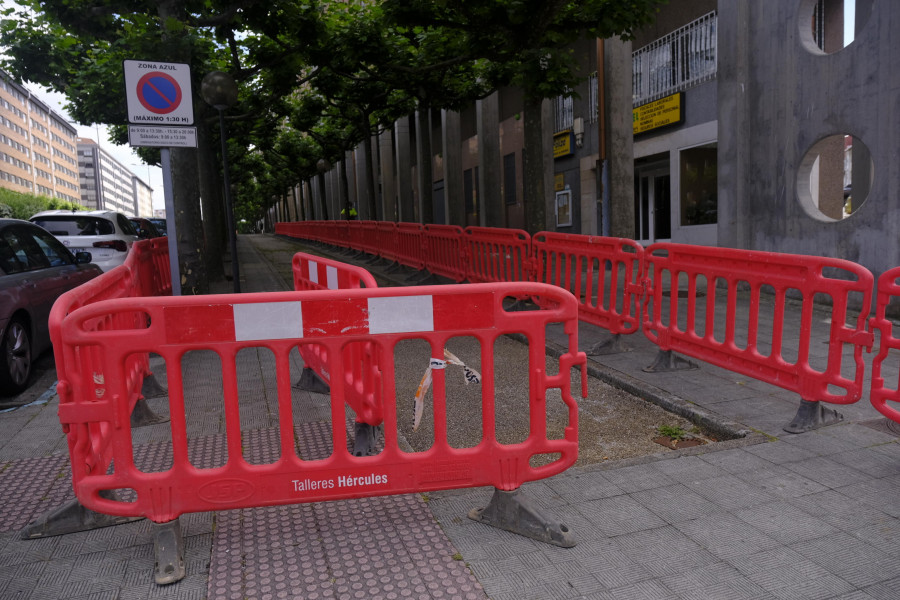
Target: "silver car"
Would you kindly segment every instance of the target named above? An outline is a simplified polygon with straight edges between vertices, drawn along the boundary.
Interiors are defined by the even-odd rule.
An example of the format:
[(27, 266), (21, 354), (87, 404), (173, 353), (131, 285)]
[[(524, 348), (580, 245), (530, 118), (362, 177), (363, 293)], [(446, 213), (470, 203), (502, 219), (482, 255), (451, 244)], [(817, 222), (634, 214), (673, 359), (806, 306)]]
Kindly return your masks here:
[(56, 299), (65, 292), (101, 274), (101, 270), (91, 263), (91, 254), (84, 252), (74, 255), (53, 236), (43, 229), (26, 221), (11, 219), (0, 219), (0, 396), (11, 396), (19, 393), (27, 387), (34, 359), (50, 347), (48, 320), (50, 311)]
[(120, 213), (106, 210), (89, 211), (51, 210), (35, 214), (29, 220), (47, 230), (73, 252), (91, 252), (93, 262), (105, 272), (124, 263), (126, 257), (134, 243), (139, 240), (138, 233), (129, 219)]

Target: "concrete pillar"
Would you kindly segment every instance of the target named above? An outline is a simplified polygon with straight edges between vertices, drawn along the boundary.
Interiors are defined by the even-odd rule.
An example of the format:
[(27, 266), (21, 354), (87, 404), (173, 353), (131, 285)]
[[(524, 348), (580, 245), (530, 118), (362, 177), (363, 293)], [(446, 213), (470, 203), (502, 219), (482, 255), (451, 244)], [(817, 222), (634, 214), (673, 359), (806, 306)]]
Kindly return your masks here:
[[(607, 169), (608, 193), (610, 212), (607, 223), (601, 223), (601, 233), (616, 237), (634, 238), (634, 162), (632, 114), (630, 110), (621, 110), (621, 106), (632, 106), (632, 43), (608, 40), (604, 44), (604, 59), (605, 111), (608, 124), (606, 128)], [(603, 177), (602, 164), (597, 176)], [(598, 189), (603, 195), (604, 189), (598, 185)], [(607, 215), (600, 215), (605, 222)]]
[(397, 193), (399, 208), (399, 221), (406, 222), (415, 222), (412, 180), (411, 140), (410, 121), (409, 116), (404, 116), (397, 120), (394, 127), (395, 133), (395, 146), (397, 166)]
[(459, 113), (454, 111), (442, 110), (442, 118), (443, 142), (442, 146), (446, 210), (448, 224), (465, 227), (466, 221), (463, 190), (461, 151), (461, 140), (460, 117)]
[(502, 167), (500, 150), (499, 101), (499, 93), (495, 92), (489, 96), (476, 102), (476, 128), (479, 146), (479, 187), (481, 194), (480, 202), (482, 207), (480, 218), (482, 226), (495, 227), (504, 227), (506, 223), (505, 206), (502, 197)]
[(417, 184), (419, 204), (418, 211), (421, 222), (425, 224), (434, 223), (433, 189), (433, 171), (432, 167), (433, 157), (431, 129), (431, 109), (425, 108), (416, 111), (416, 141), (417, 163)]
[(382, 197), (382, 207), (383, 219), (389, 221), (398, 221), (398, 216), (394, 148), (392, 130), (388, 130), (379, 135), (379, 150)]

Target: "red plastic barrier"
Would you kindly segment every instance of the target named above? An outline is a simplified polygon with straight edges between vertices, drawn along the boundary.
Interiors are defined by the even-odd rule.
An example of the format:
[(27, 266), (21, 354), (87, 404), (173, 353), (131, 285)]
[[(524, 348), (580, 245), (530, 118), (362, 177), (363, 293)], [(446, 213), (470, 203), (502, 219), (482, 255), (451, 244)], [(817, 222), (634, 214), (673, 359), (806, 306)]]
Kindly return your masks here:
[(395, 222), (376, 222), (376, 247), (377, 255), (383, 259), (391, 263), (395, 263), (398, 259), (397, 240), (397, 228)]
[(465, 246), (464, 231), (461, 227), (450, 225), (426, 225), (424, 229), (424, 236), (425, 268), (433, 274), (445, 277), (459, 283), (466, 279), (468, 270)]
[(571, 292), (579, 302), (579, 319), (604, 328), (613, 334), (631, 334), (639, 329), (639, 307), (643, 295), (642, 276), (644, 248), (630, 239), (541, 232), (532, 237), (533, 272), (535, 281), (558, 286)]
[[(345, 363), (346, 369), (344, 376), (347, 401), (356, 413), (356, 421), (378, 426), (382, 421), (382, 402), (379, 391), (372, 386), (379, 376), (380, 366), (380, 349), (365, 342), (348, 345), (345, 350), (351, 353)], [(373, 276), (365, 269), (336, 261), (303, 253), (296, 253), (292, 260), (292, 270), (295, 290), (329, 290), (369, 288), (376, 288), (377, 284)], [(327, 346), (315, 344), (301, 344), (298, 349), (306, 367), (313, 370), (330, 388), (332, 376), (335, 372), (330, 364)]]
[[(866, 330), (867, 312), (855, 316), (848, 311), (848, 298), (856, 294), (865, 308), (871, 305), (873, 277), (869, 271), (852, 262), (821, 257), (663, 243), (647, 247), (645, 254), (645, 280), (646, 290), (643, 329), (648, 338), (664, 350), (673, 350), (798, 393), (803, 400), (846, 404), (856, 402), (861, 396), (864, 370), (862, 349), (871, 345), (872, 336)], [(828, 347), (810, 347), (813, 327), (821, 327), (828, 318)], [(830, 302), (830, 316), (814, 317), (814, 304), (826, 299)], [(737, 310), (747, 311), (748, 331), (736, 331)], [(853, 347), (853, 362), (844, 368), (842, 351), (845, 343)], [(725, 313), (716, 313), (716, 298), (726, 293)]]
[(531, 269), (530, 258), (531, 239), (528, 233), (522, 230), (480, 227), (468, 227), (465, 231), (468, 262), (467, 278), (471, 283), (526, 281), (531, 280)]
[(130, 266), (135, 276), (136, 283), (140, 288), (139, 293), (133, 294), (146, 296), (171, 295), (172, 289), (170, 266), (168, 255), (168, 242), (165, 236), (147, 240), (134, 244), (126, 260), (126, 264)]
[[(103, 352), (99, 347), (82, 348), (80, 357), (72, 356), (72, 349), (62, 341), (62, 322), (74, 311), (98, 302), (112, 299), (141, 297), (146, 292), (162, 296), (171, 294), (171, 278), (161, 279), (169, 274), (168, 246), (165, 238), (137, 241), (123, 264), (61, 295), (53, 305), (49, 318), (49, 328), (59, 381), (58, 392), (62, 397), (73, 379), (79, 379), (82, 386), (93, 390), (97, 398), (103, 397), (104, 377), (93, 370), (71, 372), (71, 368), (80, 360), (82, 365), (95, 363)], [(150, 375), (149, 356), (147, 352), (130, 354), (121, 364), (121, 401), (124, 405), (122, 413), (127, 421), (136, 403), (140, 400), (144, 379)], [(146, 326), (148, 318), (144, 311), (137, 310), (98, 317), (89, 324), (95, 331), (140, 329)]]
[[(571, 368), (585, 363), (585, 355), (577, 351), (577, 305), (571, 294), (552, 286), (524, 283), (227, 295), (196, 297), (121, 299), (91, 304), (72, 313), (62, 322), (61, 349), (66, 361), (61, 371), (59, 417), (67, 432), (75, 493), (83, 506), (109, 515), (144, 516), (161, 524), (186, 513), (490, 485), (502, 490), (516, 490), (522, 483), (555, 475), (572, 465), (577, 457), (577, 405), (571, 395)], [(380, 382), (384, 392), (384, 449), (374, 456), (353, 457), (347, 449), (344, 379), (333, 380), (331, 410), (332, 442), (328, 458), (304, 461), (298, 453), (293, 424), (289, 353), (299, 342), (327, 345), (336, 372), (344, 372), (347, 345), (359, 342), (376, 344), (386, 350)], [(445, 371), (435, 366), (433, 380), (434, 441), (427, 451), (409, 452), (400, 447), (393, 348), (402, 339), (427, 340), (434, 361), (443, 361), (444, 342), (454, 336), (475, 337), (481, 347), (482, 439), (475, 447), (455, 448), (448, 443)], [(171, 420), (171, 466), (160, 471), (144, 472), (134, 464), (132, 432), (123, 405), (128, 393), (123, 368), (132, 354), (158, 352), (166, 360)], [(190, 458), (182, 360), (186, 351), (211, 350), (221, 358), (226, 453), (223, 464), (210, 469), (193, 465)], [(271, 432), (273, 448), (281, 458), (261, 465), (247, 460), (243, 452), (236, 358), (242, 348), (267, 348), (274, 357), (279, 423)], [(496, 438), (494, 347), (498, 338), (515, 331), (529, 338), (529, 435), (518, 443), (503, 443)], [(553, 376), (545, 368), (545, 331), (550, 323), (563, 323), (570, 342)], [(560, 436), (548, 436), (546, 402), (550, 389), (557, 389), (569, 423)], [(511, 295), (552, 296), (556, 308), (510, 313), (503, 309), (504, 298)], [(98, 331), (92, 324), (138, 311), (149, 316), (149, 325)], [(101, 497), (101, 490), (134, 489), (135, 501), (125, 502)], [(535, 467), (530, 459), (539, 455), (551, 461)], [(426, 364), (403, 365), (419, 373)]]
[(396, 248), (397, 256), (397, 262), (402, 265), (416, 269), (421, 270), (425, 268), (425, 264), (424, 243), (423, 239), (424, 229), (423, 225), (416, 223), (396, 223), (396, 234), (397, 244)]
[(900, 349), (900, 340), (893, 334), (893, 324), (886, 314), (892, 300), (900, 296), (900, 286), (897, 281), (900, 276), (900, 267), (896, 267), (881, 274), (877, 285), (876, 314), (870, 321), (869, 327), (871, 332), (878, 331), (880, 342), (878, 352), (872, 362), (871, 392), (870, 399), (873, 406), (882, 414), (893, 421), (900, 422), (900, 410), (887, 402), (900, 402), (900, 385), (896, 381), (892, 387), (888, 385), (882, 372), (889, 354), (893, 350)]

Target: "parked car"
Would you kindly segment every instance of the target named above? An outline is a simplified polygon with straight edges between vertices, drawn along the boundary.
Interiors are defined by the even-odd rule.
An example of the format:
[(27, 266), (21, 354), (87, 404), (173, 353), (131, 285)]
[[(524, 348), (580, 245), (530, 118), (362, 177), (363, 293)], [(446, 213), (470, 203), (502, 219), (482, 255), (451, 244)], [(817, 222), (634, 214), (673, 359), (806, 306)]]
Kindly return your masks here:
[(167, 223), (166, 219), (162, 218), (149, 218), (148, 220), (155, 225), (160, 234), (167, 237)]
[(50, 347), (48, 320), (51, 307), (61, 294), (101, 274), (101, 269), (92, 263), (90, 252), (79, 252), (73, 255), (59, 240), (37, 225), (17, 219), (0, 219), (0, 396), (17, 394), (27, 387), (31, 371), (32, 360)]
[(160, 237), (162, 236), (157, 227), (149, 219), (137, 217), (130, 217), (129, 220), (135, 228), (140, 239), (150, 239)]
[(93, 257), (92, 262), (100, 267), (104, 272), (122, 264), (134, 243), (139, 240), (138, 234), (130, 220), (120, 213), (106, 210), (73, 212), (68, 210), (53, 210), (41, 212), (31, 217), (30, 221), (46, 229), (74, 253), (82, 251), (90, 252)]

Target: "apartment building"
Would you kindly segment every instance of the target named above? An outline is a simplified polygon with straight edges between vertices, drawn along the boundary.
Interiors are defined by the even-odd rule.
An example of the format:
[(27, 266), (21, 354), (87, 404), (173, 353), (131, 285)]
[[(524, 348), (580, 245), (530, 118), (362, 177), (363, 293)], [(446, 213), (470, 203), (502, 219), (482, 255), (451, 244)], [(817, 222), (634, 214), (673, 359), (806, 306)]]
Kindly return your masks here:
[(47, 196), (73, 202), (80, 202), (80, 192), (77, 162), (76, 129), (62, 116), (51, 109), (22, 86), (18, 85), (4, 72), (0, 71), (0, 187), (23, 193)]
[(138, 216), (147, 217), (152, 215), (152, 188), (97, 144), (94, 140), (87, 138), (77, 138), (78, 167), (80, 180), (82, 204), (91, 209), (113, 210), (129, 216)]

